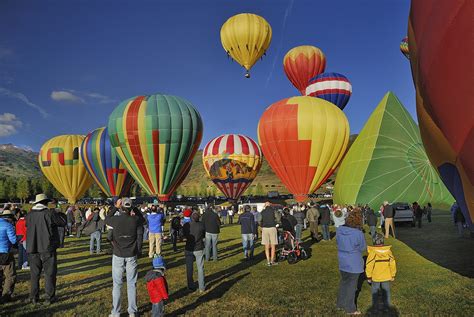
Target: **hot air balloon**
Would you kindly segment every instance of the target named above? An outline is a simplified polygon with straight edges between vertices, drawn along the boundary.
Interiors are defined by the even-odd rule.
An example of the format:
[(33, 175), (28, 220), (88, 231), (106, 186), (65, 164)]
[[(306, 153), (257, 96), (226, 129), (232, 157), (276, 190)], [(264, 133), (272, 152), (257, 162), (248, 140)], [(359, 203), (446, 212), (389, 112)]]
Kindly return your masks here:
[(67, 198), (69, 203), (75, 203), (79, 197), (83, 195), (92, 184), (93, 180), (87, 172), (85, 167), (80, 158), (80, 146), (85, 136), (79, 135), (61, 135), (53, 138), (44, 143), (40, 150), (38, 158), (41, 170), (45, 176), (62, 195)]
[(334, 171), (345, 153), (349, 140), (349, 123), (342, 110), (331, 103), (322, 99), (306, 96), (301, 96), (284, 99), (275, 103), (266, 109), (259, 122), (258, 131), (259, 142), (265, 157), (274, 171), (296, 200), (302, 201), (321, 186)]
[(167, 201), (184, 178), (184, 174), (188, 172), (194, 156), (201, 142), (203, 126), (200, 114), (191, 103), (179, 97), (167, 95), (156, 94), (147, 96), (139, 96), (123, 101), (110, 115), (108, 125), (108, 132), (112, 146), (127, 170), (135, 180), (148, 194), (156, 196), (162, 201)]
[(247, 13), (243, 13), (230, 17), (223, 25), (220, 34), (223, 47), (229, 56), (230, 56), (246, 69), (246, 78), (250, 77), (249, 71), (259, 58), (265, 54), (270, 44), (272, 36), (272, 31), (271, 27), (265, 19), (258, 15)]
[(328, 72), (329, 73), (323, 73), (311, 79), (306, 89), (306, 95), (320, 98), (328, 101), (334, 104), (343, 110), (348, 102), (352, 93), (352, 86), (348, 78), (341, 74)]
[(319, 48), (312, 46), (305, 45), (296, 47), (287, 52), (284, 58), (283, 63), (284, 70), (286, 75), (293, 85), (300, 91), (301, 95), (305, 95), (306, 88), (310, 79), (323, 72), (324, 72), (326, 64), (326, 59), (324, 54)]
[(111, 145), (108, 133), (106, 128), (102, 127), (90, 132), (85, 138), (81, 146), (81, 158), (88, 172), (106, 196), (115, 198), (128, 196), (133, 179), (119, 159)]
[(456, 200), (461, 209), (472, 232), (474, 232), (474, 114), (473, 108), (474, 96), (472, 85), (474, 78), (474, 65), (472, 58), (474, 51), (472, 12), (474, 12), (474, 2), (469, 0), (449, 1), (420, 1), (412, 1), (408, 26), (408, 34), (411, 68), (416, 91), (417, 114), (422, 140), (430, 161), (437, 169), (444, 183)]
[(408, 37), (404, 37), (406, 38), (403, 38), (400, 44), (400, 50), (404, 56), (408, 59), (410, 59), (409, 50), (408, 41)]
[(205, 170), (213, 182), (228, 199), (236, 201), (250, 185), (261, 168), (263, 156), (259, 147), (254, 140), (246, 136), (238, 134), (225, 134), (211, 140), (206, 146), (203, 152), (203, 162)]

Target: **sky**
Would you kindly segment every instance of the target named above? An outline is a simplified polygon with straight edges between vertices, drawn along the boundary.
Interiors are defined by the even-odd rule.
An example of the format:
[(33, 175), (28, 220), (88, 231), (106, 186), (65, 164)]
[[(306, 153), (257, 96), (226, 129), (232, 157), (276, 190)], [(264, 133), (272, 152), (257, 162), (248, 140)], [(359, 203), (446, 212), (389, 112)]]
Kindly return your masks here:
[[(1, 0), (0, 5), (0, 143), (9, 143), (38, 150), (48, 139), (61, 134), (85, 134), (99, 127), (106, 126), (110, 113), (122, 100), (139, 95), (158, 93), (176, 95), (188, 100), (198, 109), (204, 121), (204, 136), (200, 148), (213, 138), (224, 133), (241, 133), (256, 139), (258, 121), (264, 110), (274, 102), (299, 94), (286, 77), (282, 67), (283, 57), (289, 49), (300, 45), (315, 45), (325, 53), (327, 62), (326, 71), (338, 72), (347, 76), (353, 85), (353, 94), (344, 111), (349, 121), (352, 134), (359, 132), (370, 115), (387, 91), (393, 91), (416, 120), (415, 96), (409, 63), (400, 52), (399, 43), (406, 34), (410, 0), (312, 0), (226, 1), (222, 0), (180, 1), (147, 1), (93, 0), (47, 1)], [(245, 79), (243, 67), (228, 59), (220, 40), (220, 28), (228, 18), (239, 13), (254, 13), (262, 16), (270, 23), (273, 33), (272, 41), (265, 57), (251, 69), (251, 79)]]

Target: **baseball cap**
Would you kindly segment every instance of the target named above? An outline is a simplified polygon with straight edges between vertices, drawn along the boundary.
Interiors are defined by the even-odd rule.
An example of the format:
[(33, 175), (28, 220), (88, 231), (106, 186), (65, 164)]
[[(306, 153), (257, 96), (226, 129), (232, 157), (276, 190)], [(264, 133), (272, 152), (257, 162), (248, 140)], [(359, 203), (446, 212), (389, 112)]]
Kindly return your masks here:
[(123, 207), (129, 208), (132, 207), (132, 200), (129, 198), (123, 198), (122, 203)]
[(165, 262), (162, 256), (156, 254), (152, 261), (153, 268), (157, 268), (158, 269), (160, 268), (165, 269)]

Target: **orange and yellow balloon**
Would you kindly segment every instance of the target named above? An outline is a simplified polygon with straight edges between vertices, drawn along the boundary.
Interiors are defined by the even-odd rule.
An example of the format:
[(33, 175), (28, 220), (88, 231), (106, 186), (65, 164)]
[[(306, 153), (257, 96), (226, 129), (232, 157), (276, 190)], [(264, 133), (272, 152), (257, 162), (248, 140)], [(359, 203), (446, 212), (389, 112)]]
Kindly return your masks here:
[(45, 176), (62, 195), (67, 198), (69, 203), (75, 203), (87, 190), (93, 184), (93, 179), (88, 173), (80, 157), (80, 148), (85, 136), (81, 135), (61, 135), (53, 138), (44, 143), (40, 150), (38, 158), (41, 170)]
[(220, 33), (222, 45), (227, 54), (231, 57), (247, 70), (245, 77), (250, 78), (249, 71), (259, 58), (265, 54), (271, 42), (272, 34), (272, 29), (268, 22), (263, 17), (253, 14), (247, 13), (243, 13), (230, 17), (223, 25)]
[(287, 52), (284, 58), (283, 63), (284, 70), (286, 75), (293, 85), (299, 90), (302, 95), (304, 95), (310, 79), (324, 72), (326, 64), (326, 59), (324, 53), (318, 48), (313, 46), (305, 45), (296, 47)]
[(318, 98), (306, 96), (300, 96), (280, 100), (266, 109), (259, 121), (258, 132), (259, 143), (266, 159), (274, 171), (286, 187), (293, 195), (296, 200), (303, 201), (321, 186), (334, 171), (340, 162), (347, 148), (349, 137), (349, 123), (342, 110), (328, 101)]

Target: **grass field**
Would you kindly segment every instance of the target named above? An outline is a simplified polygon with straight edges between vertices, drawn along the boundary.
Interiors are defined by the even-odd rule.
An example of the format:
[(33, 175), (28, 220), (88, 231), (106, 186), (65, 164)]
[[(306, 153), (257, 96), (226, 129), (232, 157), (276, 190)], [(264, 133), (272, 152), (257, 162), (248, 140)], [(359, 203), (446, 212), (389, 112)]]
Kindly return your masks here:
[[(169, 244), (164, 244), (164, 256), (168, 265), (167, 277), (170, 288), (170, 300), (166, 306), (166, 313), (171, 316), (183, 314), (197, 316), (269, 316), (306, 316), (323, 315), (328, 316), (343, 315), (334, 308), (339, 278), (335, 240), (311, 245), (312, 254), (309, 260), (289, 266), (286, 262), (274, 267), (266, 267), (261, 245), (256, 250), (256, 259), (252, 262), (242, 262), (239, 226), (225, 226), (220, 236), (219, 249), (220, 261), (205, 263), (207, 291), (203, 295), (187, 292), (183, 252), (173, 253)], [(23, 271), (19, 272), (14, 302), (0, 306), (0, 316), (106, 316), (111, 310), (111, 260), (109, 255), (89, 256), (88, 239), (68, 238), (64, 249), (59, 249), (58, 302), (48, 307), (42, 305), (36, 308), (27, 303), (29, 272)], [(397, 313), (404, 316), (472, 316), (474, 309), (474, 280), (433, 263), (417, 253), (406, 244), (398, 240), (390, 239), (398, 266), (398, 275), (392, 286), (392, 301)], [(414, 242), (412, 236), (455, 237), (455, 228), (449, 225), (449, 218), (437, 211), (434, 216), (434, 222), (421, 229), (406, 227), (398, 229), (399, 238), (409, 244)], [(138, 302), (141, 313), (148, 317), (150, 308), (143, 276), (150, 267), (149, 258), (140, 258), (139, 265)], [(467, 237), (455, 241), (465, 252), (456, 256), (457, 267), (473, 267), (473, 240)], [(369, 284), (364, 283), (358, 299), (359, 309), (365, 313), (371, 305)], [(125, 286), (123, 290), (124, 301), (123, 305), (126, 311)], [(445, 230), (442, 235), (432, 233), (438, 230)], [(435, 246), (431, 246), (430, 254), (436, 253)], [(305, 230), (304, 235), (307, 241), (309, 232)], [(441, 250), (447, 250), (450, 246), (442, 246)], [(444, 243), (437, 238), (438, 245)], [(435, 260), (443, 257), (439, 255)]]

